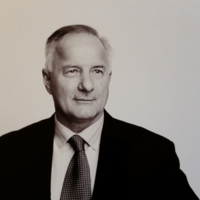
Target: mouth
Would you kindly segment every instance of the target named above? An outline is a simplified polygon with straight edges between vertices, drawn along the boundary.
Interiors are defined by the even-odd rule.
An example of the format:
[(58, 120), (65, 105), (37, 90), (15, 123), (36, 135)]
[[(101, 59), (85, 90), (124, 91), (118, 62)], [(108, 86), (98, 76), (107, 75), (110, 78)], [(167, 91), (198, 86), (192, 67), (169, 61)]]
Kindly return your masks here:
[(81, 103), (86, 103), (84, 104), (88, 103), (92, 103), (95, 99), (83, 99), (79, 98), (81, 99), (74, 99), (76, 102)]

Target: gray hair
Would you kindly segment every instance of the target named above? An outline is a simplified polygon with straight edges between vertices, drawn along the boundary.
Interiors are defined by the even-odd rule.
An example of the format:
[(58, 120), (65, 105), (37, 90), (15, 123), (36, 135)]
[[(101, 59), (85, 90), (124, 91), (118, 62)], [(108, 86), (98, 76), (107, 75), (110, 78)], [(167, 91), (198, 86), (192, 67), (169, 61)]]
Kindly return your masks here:
[(99, 36), (97, 31), (91, 27), (84, 25), (69, 25), (71, 26), (66, 26), (61, 28), (57, 30), (47, 39), (45, 52), (46, 56), (46, 61), (45, 68), (46, 68), (50, 71), (51, 71), (54, 64), (55, 58), (55, 50), (59, 42), (65, 35), (73, 33), (79, 34), (77, 33), (87, 33), (96, 36), (100, 41), (104, 47), (109, 61), (111, 51), (111, 47), (108, 42), (108, 41), (105, 37), (101, 37)]

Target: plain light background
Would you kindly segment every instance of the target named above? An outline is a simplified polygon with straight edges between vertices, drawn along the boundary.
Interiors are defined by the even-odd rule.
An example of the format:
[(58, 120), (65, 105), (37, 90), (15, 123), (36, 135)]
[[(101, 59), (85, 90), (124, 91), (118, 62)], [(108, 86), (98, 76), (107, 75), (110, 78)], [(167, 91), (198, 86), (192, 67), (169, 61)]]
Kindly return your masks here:
[(0, 0), (0, 125), (0, 135), (10, 131), (15, 130), (52, 115), (54, 111), (53, 102), (51, 96), (47, 94), (43, 85), (41, 70), (44, 66), (44, 45), (48, 36), (57, 29), (63, 26), (73, 24), (85, 24), (96, 28), (101, 35), (107, 37), (113, 49), (112, 58), (113, 73), (110, 88), (110, 96), (106, 108), (111, 115), (122, 120), (144, 127), (168, 138), (174, 142), (181, 164), (181, 168), (186, 174), (189, 182), (196, 194), (200, 197), (200, 77), (200, 1), (190, 0), (84, 0), (17, 0)]

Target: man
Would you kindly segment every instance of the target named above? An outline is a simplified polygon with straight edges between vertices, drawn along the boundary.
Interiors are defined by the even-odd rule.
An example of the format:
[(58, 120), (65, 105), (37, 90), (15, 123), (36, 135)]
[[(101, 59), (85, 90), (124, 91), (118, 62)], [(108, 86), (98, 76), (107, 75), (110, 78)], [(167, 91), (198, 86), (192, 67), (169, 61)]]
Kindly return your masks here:
[(35, 199), (50, 199), (54, 200), (63, 199), (100, 200), (109, 199), (137, 199), (154, 200), (158, 199), (175, 200), (193, 200), (198, 199), (190, 187), (184, 174), (179, 167), (179, 161), (176, 155), (173, 143), (166, 139), (143, 128), (120, 121), (111, 117), (104, 109), (108, 97), (110, 80), (112, 75), (109, 59), (110, 47), (105, 38), (100, 38), (98, 34), (93, 28), (82, 25), (75, 25), (60, 28), (48, 38), (46, 46), (46, 66), (43, 70), (44, 83), (48, 93), (52, 95), (55, 107), (55, 114), (50, 118), (31, 125), (19, 130), (5, 135), (0, 138), (0, 199), (6, 200), (11, 199)]

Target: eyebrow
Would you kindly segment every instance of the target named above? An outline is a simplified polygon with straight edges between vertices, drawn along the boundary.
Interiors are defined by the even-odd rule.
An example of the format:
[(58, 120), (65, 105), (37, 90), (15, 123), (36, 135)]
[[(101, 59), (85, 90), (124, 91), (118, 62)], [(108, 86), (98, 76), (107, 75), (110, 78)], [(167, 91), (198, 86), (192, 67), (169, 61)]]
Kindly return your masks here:
[(105, 66), (101, 65), (96, 65), (98, 66), (94, 66), (91, 68), (101, 68), (105, 69)]
[(62, 67), (64, 68), (63, 69), (78, 68), (80, 69), (80, 67), (76, 65), (66, 65)]
[[(76, 68), (81, 69), (81, 67), (77, 65), (67, 65), (63, 66), (63, 70), (64, 69)], [(105, 69), (105, 66), (101, 65), (97, 65), (92, 67), (93, 68), (100, 68)]]

